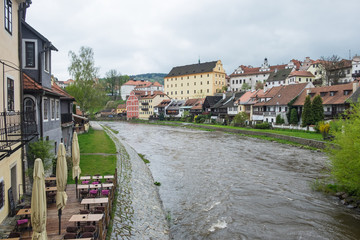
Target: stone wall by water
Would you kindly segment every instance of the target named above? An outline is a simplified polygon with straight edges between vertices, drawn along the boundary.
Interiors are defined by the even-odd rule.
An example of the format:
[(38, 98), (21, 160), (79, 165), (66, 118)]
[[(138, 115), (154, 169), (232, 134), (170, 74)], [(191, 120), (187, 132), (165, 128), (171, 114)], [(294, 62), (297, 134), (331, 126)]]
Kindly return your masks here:
[(169, 227), (158, 191), (157, 186), (154, 185), (154, 181), (151, 173), (147, 166), (133, 149), (125, 143), (119, 142), (112, 132), (107, 131), (108, 135), (113, 139), (119, 152), (117, 162), (119, 187), (119, 191), (117, 199), (117, 206), (113, 223), (113, 229), (111, 235), (111, 239), (152, 239), (156, 240), (169, 239)]

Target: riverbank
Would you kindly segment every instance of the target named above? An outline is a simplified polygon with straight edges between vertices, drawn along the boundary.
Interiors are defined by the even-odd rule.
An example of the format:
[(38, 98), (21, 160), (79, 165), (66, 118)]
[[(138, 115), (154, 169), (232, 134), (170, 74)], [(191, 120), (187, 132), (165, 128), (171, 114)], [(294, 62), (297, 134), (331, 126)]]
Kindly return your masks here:
[[(158, 191), (157, 186), (154, 185), (154, 181), (150, 170), (136, 152), (129, 146), (125, 143), (121, 142), (111, 130), (104, 128), (106, 132), (115, 143), (117, 151), (117, 166), (119, 179), (119, 190), (117, 198), (117, 207), (113, 213), (114, 215), (111, 235), (109, 239), (169, 239), (169, 227)], [(92, 128), (104, 130), (97, 122), (91, 122)]]

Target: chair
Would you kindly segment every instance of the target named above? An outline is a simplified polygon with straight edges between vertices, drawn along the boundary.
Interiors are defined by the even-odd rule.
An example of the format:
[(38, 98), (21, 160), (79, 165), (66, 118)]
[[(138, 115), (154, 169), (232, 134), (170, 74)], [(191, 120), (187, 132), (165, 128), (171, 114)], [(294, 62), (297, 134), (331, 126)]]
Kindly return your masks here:
[(66, 232), (69, 233), (74, 233), (78, 234), (79, 229), (76, 227), (72, 227), (70, 226), (66, 228)]
[(88, 196), (89, 192), (89, 190), (84, 190), (86, 189), (80, 191), (81, 198), (86, 198)]
[(108, 179), (107, 178), (106, 183), (113, 183), (113, 180), (112, 179)]
[(83, 209), (85, 210), (81, 209), (80, 210), (80, 214), (88, 214), (91, 212), (89, 210)]
[(103, 214), (105, 212), (101, 210), (96, 210), (92, 213), (95, 214)]
[(47, 200), (48, 204), (49, 202), (54, 203), (55, 201), (56, 193), (54, 192), (49, 192), (47, 195)]
[(30, 222), (29, 219), (19, 219), (21, 220), (17, 220), (17, 222), (16, 227), (17, 231), (21, 232), (28, 229), (30, 225), (29, 226)]
[(89, 193), (90, 193), (90, 197), (94, 197), (93, 198), (97, 197), (98, 191), (99, 190), (90, 190)]
[(101, 190), (101, 195), (107, 197), (109, 196), (110, 190)]
[(72, 233), (66, 233), (63, 238), (64, 239), (76, 239), (77, 235), (78, 234)]
[(93, 185), (98, 184), (99, 184), (99, 181), (94, 181), (90, 184), (95, 184)]
[(82, 181), (82, 185), (83, 184), (86, 185), (84, 184), (89, 184), (89, 181), (85, 180), (87, 181)]
[(20, 238), (21, 237), (21, 233), (17, 232), (11, 232), (8, 237), (9, 238)]

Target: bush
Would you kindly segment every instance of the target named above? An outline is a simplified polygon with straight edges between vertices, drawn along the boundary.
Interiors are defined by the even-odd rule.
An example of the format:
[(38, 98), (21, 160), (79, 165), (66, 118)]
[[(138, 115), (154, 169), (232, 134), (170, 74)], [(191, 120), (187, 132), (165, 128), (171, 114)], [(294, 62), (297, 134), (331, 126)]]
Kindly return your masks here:
[(279, 113), (276, 117), (276, 124), (281, 125), (279, 124), (284, 124), (285, 122), (285, 121), (281, 116)]
[(245, 126), (245, 122), (249, 119), (248, 113), (247, 115), (245, 112), (241, 112), (237, 114), (234, 118), (232, 122), (234, 126), (241, 126), (241, 127)]
[(257, 129), (270, 129), (271, 128), (271, 124), (267, 122), (262, 122), (264, 123), (261, 123), (254, 125), (254, 128)]

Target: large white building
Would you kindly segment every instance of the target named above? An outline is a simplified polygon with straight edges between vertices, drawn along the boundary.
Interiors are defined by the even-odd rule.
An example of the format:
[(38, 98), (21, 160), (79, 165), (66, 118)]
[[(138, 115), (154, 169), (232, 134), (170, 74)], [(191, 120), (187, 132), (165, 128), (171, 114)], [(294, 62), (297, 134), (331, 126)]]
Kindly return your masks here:
[(122, 100), (126, 100), (130, 95), (131, 91), (135, 90), (144, 91), (150, 91), (148, 92), (155, 91), (164, 91), (164, 87), (160, 83), (156, 82), (153, 83), (149, 81), (141, 80), (129, 80), (129, 81), (122, 85), (121, 88), (121, 98)]

